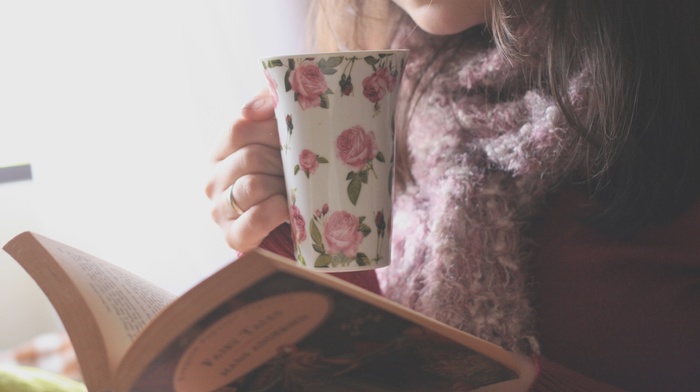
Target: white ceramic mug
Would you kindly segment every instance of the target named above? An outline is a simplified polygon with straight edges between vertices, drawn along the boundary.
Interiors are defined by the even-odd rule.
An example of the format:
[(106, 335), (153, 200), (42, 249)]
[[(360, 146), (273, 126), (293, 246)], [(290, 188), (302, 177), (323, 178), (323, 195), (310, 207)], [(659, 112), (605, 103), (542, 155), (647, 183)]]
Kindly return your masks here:
[(274, 102), (280, 140), (296, 259), (300, 265), (330, 272), (349, 271), (383, 267), (390, 263), (391, 217), (395, 143), (393, 122), (400, 82), (408, 54), (407, 50), (379, 50), (305, 54), (269, 57), (261, 60)]

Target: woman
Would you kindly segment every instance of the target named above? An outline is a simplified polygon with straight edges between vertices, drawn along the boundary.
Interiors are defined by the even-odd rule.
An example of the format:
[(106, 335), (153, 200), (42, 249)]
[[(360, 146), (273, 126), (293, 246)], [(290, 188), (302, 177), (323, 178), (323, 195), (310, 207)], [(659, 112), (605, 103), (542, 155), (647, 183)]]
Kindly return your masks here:
[[(699, 6), (692, 0), (665, 3), (660, 0), (521, 0), (466, 0), (316, 1), (313, 5), (318, 49), (400, 47), (412, 49), (402, 88), (404, 100), (400, 117), (392, 267), (376, 271), (382, 294), (437, 319), (532, 358), (539, 371), (532, 390), (693, 390), (700, 382), (700, 248), (695, 238), (700, 226), (700, 53)], [(244, 252), (260, 244), (279, 251), (290, 250), (283, 223), (288, 217), (271, 101), (264, 93), (248, 104), (215, 155), (218, 167), (206, 190), (214, 202), (214, 216), (232, 247)], [(367, 275), (353, 278), (371, 289), (375, 281)], [(231, 184), (237, 212), (223, 195)]]

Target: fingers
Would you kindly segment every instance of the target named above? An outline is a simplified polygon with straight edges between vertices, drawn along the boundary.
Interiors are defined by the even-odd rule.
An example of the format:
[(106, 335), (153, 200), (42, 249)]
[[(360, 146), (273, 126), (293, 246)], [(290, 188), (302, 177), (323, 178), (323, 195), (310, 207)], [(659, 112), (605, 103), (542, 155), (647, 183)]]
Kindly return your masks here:
[[(213, 207), (212, 215), (215, 221), (222, 227), (226, 226), (226, 221), (236, 219), (250, 210), (255, 206), (276, 195), (285, 196), (285, 183), (282, 177), (259, 174), (256, 175), (246, 175), (239, 178), (228, 188), (223, 191)], [(245, 213), (239, 213), (231, 204), (231, 199)]]
[(241, 117), (232, 124), (216, 146), (213, 156), (214, 166), (214, 174), (206, 185), (206, 194), (212, 201), (212, 217), (224, 232), (228, 245), (239, 251), (245, 252), (259, 245), (269, 233), (281, 224), (288, 220), (288, 210), (277, 126), (274, 116), (274, 106), (271, 96), (265, 91), (252, 100), (241, 109)]
[(274, 148), (279, 152), (280, 146), (276, 120), (272, 118), (259, 121), (252, 121), (241, 118), (232, 124), (227, 131), (222, 136), (216, 146), (212, 159), (216, 162), (224, 159), (236, 151), (248, 145), (258, 144)]
[(274, 106), (270, 93), (266, 90), (254, 98), (241, 109), (241, 117), (232, 124), (222, 136), (214, 151), (213, 158), (215, 162), (223, 159), (238, 149), (246, 145), (253, 144), (261, 144), (279, 148), (280, 145), (277, 133), (277, 125), (274, 114)]
[(288, 216), (287, 202), (285, 197), (279, 194), (276, 194), (253, 206), (237, 219), (226, 221), (222, 227), (227, 244), (231, 247), (241, 252), (246, 252), (258, 246), (264, 239), (271, 232), (278, 226), (286, 221)]
[(241, 115), (246, 119), (252, 121), (260, 121), (272, 118), (274, 117), (274, 104), (271, 96), (268, 90), (264, 89), (261, 93), (246, 104), (241, 111)]
[[(242, 147), (226, 157), (216, 164), (214, 168), (215, 174), (208, 183), (205, 189), (207, 196), (212, 200), (232, 184), (238, 181), (241, 177), (251, 174), (263, 174), (271, 176), (283, 177), (282, 163), (279, 148), (275, 148), (258, 144), (253, 144)], [(236, 199), (239, 203), (243, 200)]]
[[(261, 174), (247, 174), (238, 178), (215, 199), (212, 214), (214, 220), (224, 232), (225, 239), (229, 246), (241, 252), (245, 252), (259, 245), (268, 234), (276, 227), (288, 220), (288, 211), (284, 178), (280, 176)], [(229, 196), (242, 211), (240, 214), (232, 205)]]

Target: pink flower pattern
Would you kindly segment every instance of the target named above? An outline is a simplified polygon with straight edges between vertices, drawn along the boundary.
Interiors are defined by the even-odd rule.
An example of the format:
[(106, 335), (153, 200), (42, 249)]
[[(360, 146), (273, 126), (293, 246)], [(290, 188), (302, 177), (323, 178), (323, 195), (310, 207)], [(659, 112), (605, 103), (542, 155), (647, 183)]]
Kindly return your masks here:
[(296, 205), (292, 204), (290, 207), (291, 229), (294, 240), (297, 244), (306, 240), (307, 236), (305, 226), (306, 226), (306, 222), (299, 209)]
[(359, 230), (359, 221), (357, 217), (350, 213), (345, 211), (336, 211), (330, 214), (324, 225), (324, 235), (323, 240), (326, 252), (333, 255), (341, 253), (348, 258), (353, 259), (357, 256), (358, 249), (364, 238), (363, 234)]
[(328, 86), (324, 76), (320, 68), (313, 62), (309, 60), (305, 60), (289, 73), (289, 82), (293, 91), (295, 92), (297, 100), (304, 110), (314, 107), (318, 107), (322, 105), (321, 96), (328, 90)]
[(300, 209), (296, 205), (296, 188), (291, 189), (289, 210), (290, 222), (295, 255), (296, 259), (301, 265), (305, 266), (306, 262), (301, 250), (301, 243), (307, 239), (306, 225), (306, 221), (303, 216)]
[(368, 184), (370, 171), (377, 178), (374, 168), (374, 160), (384, 163), (385, 159), (384, 154), (378, 150), (374, 133), (373, 131), (366, 131), (361, 125), (357, 125), (343, 131), (337, 138), (335, 143), (337, 155), (344, 164), (352, 168), (346, 177), (348, 181), (347, 193), (351, 202), (356, 206), (361, 190), (362, 184)]
[(337, 154), (343, 163), (351, 167), (357, 171), (364, 169), (368, 162), (374, 159), (379, 151), (376, 142), (374, 131), (366, 131), (360, 124), (343, 131), (338, 137), (335, 144)]
[[(322, 209), (317, 209), (309, 225), (314, 250), (319, 254), (314, 263), (314, 267), (325, 267), (342, 265), (346, 266), (353, 262), (360, 266), (370, 265), (372, 261), (366, 254), (358, 251), (365, 238), (371, 234), (372, 229), (364, 223), (365, 217), (359, 217), (347, 211), (337, 211), (329, 212), (327, 204), (324, 204)], [(373, 260), (377, 263), (378, 257)]]
[[(279, 103), (278, 82), (272, 77), (269, 68), (286, 67), (284, 75), (284, 93), (294, 93), (294, 99), (303, 110), (329, 108), (330, 102), (327, 95), (334, 93), (327, 83), (326, 76), (342, 72), (335, 92), (342, 97), (352, 95), (355, 91), (351, 74), (356, 61), (363, 61), (372, 67), (373, 73), (362, 81), (362, 94), (373, 107), (376, 115), (380, 110), (380, 103), (387, 93), (395, 92), (399, 76), (405, 65), (403, 61), (398, 65), (392, 54), (379, 53), (375, 56), (357, 57), (334, 56), (323, 58), (286, 59), (286, 63), (279, 59), (272, 59), (262, 63), (275, 106)], [(364, 266), (379, 262), (384, 237), (388, 227), (383, 211), (373, 212), (370, 218), (376, 227), (377, 245), (377, 256), (371, 260), (361, 249), (364, 239), (374, 231), (364, 222), (366, 218), (344, 210), (330, 211), (327, 203), (314, 210), (308, 223), (297, 206), (294, 188), (291, 193), (289, 212), (296, 257), (302, 265), (307, 265), (301, 250), (301, 243), (311, 238), (313, 249), (318, 255), (314, 263), (314, 267), (346, 266), (352, 263)], [(375, 161), (385, 163), (384, 154), (379, 150), (374, 131), (366, 130), (359, 124), (342, 131), (335, 141), (335, 151), (338, 158), (351, 169), (346, 178), (348, 182), (347, 194), (353, 204), (357, 204), (362, 185), (369, 182), (369, 172), (377, 176), (374, 170)], [(294, 174), (303, 171), (308, 178), (317, 172), (321, 163), (328, 163), (327, 159), (308, 149), (302, 149), (298, 163), (294, 168)], [(287, 129), (287, 150), (294, 126), (291, 115), (287, 114), (285, 118)]]
[(299, 164), (301, 169), (309, 173), (314, 174), (320, 163), (317, 161), (317, 156), (318, 155), (307, 149), (305, 149), (300, 153)]
[(299, 164), (296, 165), (294, 169), (294, 174), (296, 174), (300, 171), (304, 172), (307, 178), (309, 178), (311, 174), (314, 174), (319, 166), (320, 163), (330, 163), (327, 159), (305, 148), (300, 154), (299, 159)]
[(362, 83), (363, 89), (363, 95), (371, 102), (376, 104), (385, 96), (386, 92), (393, 92), (396, 83), (396, 79), (385, 66), (377, 69), (374, 73), (364, 79)]
[[(335, 75), (340, 65), (345, 64), (342, 69), (337, 91), (341, 97), (351, 95), (354, 90), (352, 75), (353, 64), (357, 61), (363, 61), (372, 67), (373, 73), (362, 81), (363, 94), (374, 107), (376, 113), (380, 110), (379, 104), (387, 92), (393, 92), (398, 82), (400, 72), (405, 67), (405, 63), (398, 64), (394, 61), (393, 54), (379, 53), (375, 56), (367, 56), (363, 58), (353, 57), (334, 56), (317, 59), (313, 58), (293, 59), (288, 59), (286, 65), (288, 69), (284, 77), (285, 91), (295, 93), (294, 98), (304, 110), (318, 107), (323, 108), (329, 108), (328, 94), (333, 94), (326, 80), (326, 75)], [(278, 59), (273, 59), (263, 63), (270, 90), (276, 95), (277, 84), (270, 76), (268, 70), (275, 67), (285, 67), (284, 61)], [(273, 100), (278, 103), (278, 98), (274, 95)]]

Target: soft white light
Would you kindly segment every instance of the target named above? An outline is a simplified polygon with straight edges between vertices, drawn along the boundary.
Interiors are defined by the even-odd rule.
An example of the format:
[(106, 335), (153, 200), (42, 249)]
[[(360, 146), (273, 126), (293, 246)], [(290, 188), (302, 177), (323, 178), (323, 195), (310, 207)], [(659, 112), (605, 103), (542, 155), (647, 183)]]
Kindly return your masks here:
[[(0, 1), (0, 163), (32, 162), (35, 181), (21, 186), (22, 197), (6, 191), (15, 184), (0, 185), (0, 241), (3, 245), (14, 234), (30, 229), (68, 243), (140, 274), (175, 292), (181, 291), (231, 258), (234, 252), (226, 247), (220, 232), (211, 220), (203, 185), (209, 175), (209, 157), (218, 134), (234, 120), (245, 101), (266, 86), (258, 57), (281, 52), (304, 51), (305, 1), (271, 0), (139, 0), (106, 1), (82, 0)], [(25, 220), (1, 221), (7, 210), (32, 210)], [(0, 272), (7, 261), (3, 255)]]

